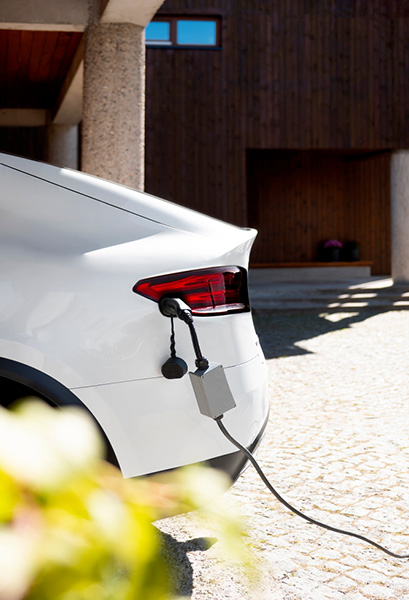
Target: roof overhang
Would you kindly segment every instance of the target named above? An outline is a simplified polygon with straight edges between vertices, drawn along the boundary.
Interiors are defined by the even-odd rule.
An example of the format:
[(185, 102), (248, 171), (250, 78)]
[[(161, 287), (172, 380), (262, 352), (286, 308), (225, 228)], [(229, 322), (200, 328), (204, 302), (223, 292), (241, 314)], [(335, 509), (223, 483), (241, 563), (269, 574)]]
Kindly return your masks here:
[[(0, 29), (45, 32), (43, 31), (76, 32), (84, 31), (90, 22), (113, 23), (130, 23), (145, 27), (165, 0), (102, 0), (99, 13), (95, 14), (95, 7), (99, 3), (86, 0), (28, 0), (3, 0), (0, 5)], [(53, 106), (27, 108), (7, 106), (0, 107), (0, 126), (33, 126), (37, 124), (50, 122), (58, 124), (78, 124), (82, 117), (83, 71), (83, 61), (84, 45), (82, 40), (79, 44), (66, 73), (56, 101)]]

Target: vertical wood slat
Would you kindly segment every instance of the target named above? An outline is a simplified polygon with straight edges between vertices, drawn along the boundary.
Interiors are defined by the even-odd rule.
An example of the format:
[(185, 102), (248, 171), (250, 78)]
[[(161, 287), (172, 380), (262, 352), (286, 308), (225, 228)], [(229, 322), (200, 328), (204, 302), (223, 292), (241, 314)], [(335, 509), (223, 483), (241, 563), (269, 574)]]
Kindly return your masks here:
[(18, 92), (19, 84), (19, 69), (22, 56), (21, 51), (21, 31), (6, 31), (8, 56), (7, 67), (7, 84), (5, 89), (6, 95), (4, 99), (5, 106), (12, 105), (16, 100), (16, 92)]
[[(272, 141), (272, 147), (279, 147), (281, 131), (280, 98), (280, 46), (280, 38), (279, 31), (280, 23), (278, 11), (276, 11), (271, 15), (272, 29), (272, 45), (273, 75), (270, 85), (272, 97), (273, 110), (272, 131), (271, 135)], [(252, 147), (251, 140), (248, 145)]]
[[(385, 19), (386, 36), (387, 42), (384, 49), (387, 60), (386, 62), (387, 66), (386, 87), (386, 104), (389, 108), (389, 110), (385, 111), (384, 118), (387, 128), (387, 135), (389, 143), (392, 147), (395, 147), (397, 140), (395, 139), (393, 134), (395, 130), (395, 100), (393, 96), (393, 83), (396, 75), (395, 70), (396, 66), (393, 62), (393, 50), (395, 42), (393, 31), (393, 21), (390, 19)], [(393, 73), (392, 78), (388, 73)]]
[(33, 40), (32, 53), (29, 62), (29, 81), (36, 81), (38, 77), (38, 74), (41, 62), (42, 53), (46, 40), (47, 36), (47, 32), (37, 32)]
[(24, 57), (31, 56), (32, 52), (33, 40), (33, 32), (27, 31), (20, 31), (20, 38), (19, 59), (20, 63), (19, 68), (19, 75), (17, 79), (14, 91), (16, 99), (25, 93), (24, 84), (28, 77), (29, 69), (29, 61), (24, 59)]
[(301, 94), (302, 106), (300, 106), (300, 113), (299, 118), (301, 123), (302, 118), (305, 118), (304, 133), (305, 147), (312, 147), (312, 114), (313, 106), (311, 82), (312, 84), (312, 77), (311, 73), (305, 66), (311, 64), (311, 60), (313, 48), (312, 37), (312, 19), (310, 15), (306, 15), (303, 24), (303, 37), (301, 49), (302, 53), (300, 75), (300, 87), (303, 82)]
[(3, 31), (0, 35), (0, 90), (4, 90), (3, 93), (4, 95), (5, 93), (7, 82), (7, 74), (8, 52), (8, 39), (7, 32)]

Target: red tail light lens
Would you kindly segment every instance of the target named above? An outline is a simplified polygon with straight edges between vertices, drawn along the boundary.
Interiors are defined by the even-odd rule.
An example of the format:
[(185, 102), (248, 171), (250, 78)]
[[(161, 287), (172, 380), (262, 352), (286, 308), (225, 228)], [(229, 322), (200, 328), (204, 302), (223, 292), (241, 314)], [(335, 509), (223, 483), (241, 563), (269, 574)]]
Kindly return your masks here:
[(246, 312), (250, 310), (247, 281), (247, 271), (240, 267), (231, 266), (227, 267), (218, 267), (178, 273), (141, 280), (135, 284), (132, 291), (157, 302), (163, 297), (176, 297), (182, 299), (191, 309), (193, 314), (199, 316), (217, 315), (231, 313)]

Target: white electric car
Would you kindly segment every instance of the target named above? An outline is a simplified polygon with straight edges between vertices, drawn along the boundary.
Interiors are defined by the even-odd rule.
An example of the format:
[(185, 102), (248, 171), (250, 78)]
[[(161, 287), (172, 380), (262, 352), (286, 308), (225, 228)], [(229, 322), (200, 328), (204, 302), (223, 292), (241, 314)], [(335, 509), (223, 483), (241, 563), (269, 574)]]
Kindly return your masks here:
[[(227, 472), (234, 481), (246, 462), (220, 431), (211, 418), (200, 413), (188, 374), (171, 380), (162, 375), (162, 367), (171, 355), (171, 320), (158, 310), (161, 297), (181, 298), (191, 309), (201, 350), (209, 361), (223, 365), (236, 407), (225, 414), (225, 423), (232, 435), (251, 450), (259, 443), (268, 415), (265, 362), (252, 321), (248, 297), (246, 268), (256, 231), (238, 228), (144, 193), (88, 175), (0, 153), (0, 232), (1, 254), (0, 307), (0, 369), (1, 403), (6, 406), (19, 397), (34, 394), (57, 406), (77, 404), (93, 415), (103, 432), (109, 450), (113, 452), (125, 477), (133, 477), (204, 461)], [(181, 320), (174, 319), (176, 355), (186, 362), (190, 372), (197, 370), (189, 328)]]

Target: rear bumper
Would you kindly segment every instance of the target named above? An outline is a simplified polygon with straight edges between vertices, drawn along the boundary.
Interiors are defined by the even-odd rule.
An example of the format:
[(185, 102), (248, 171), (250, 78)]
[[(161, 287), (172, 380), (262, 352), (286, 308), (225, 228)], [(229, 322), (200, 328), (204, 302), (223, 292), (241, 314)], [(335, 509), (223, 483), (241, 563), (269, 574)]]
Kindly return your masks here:
[[(115, 452), (124, 477), (128, 478), (171, 469), (186, 465), (206, 462), (227, 472), (234, 481), (246, 463), (236, 449), (220, 432), (212, 419), (200, 414), (190, 381), (188, 377), (176, 380), (166, 380), (162, 377), (86, 388), (76, 389), (75, 393), (99, 422)], [(237, 440), (246, 447), (255, 447), (262, 435), (268, 413), (268, 401), (266, 391), (266, 371), (263, 356), (258, 356), (247, 363), (226, 368), (226, 376), (237, 407), (225, 414), (226, 427)]]
[[(213, 468), (226, 474), (230, 479), (232, 484), (238, 479), (240, 475), (249, 463), (248, 459), (244, 456), (242, 452), (239, 451), (213, 458), (208, 460), (185, 466), (201, 466)], [(252, 454), (255, 451), (261, 442), (269, 420), (269, 412), (258, 434), (254, 440), (247, 448)], [(161, 473), (165, 472), (168, 473), (176, 470), (180, 467), (177, 467), (161, 471)], [(157, 475), (158, 471), (144, 475), (148, 477)]]

